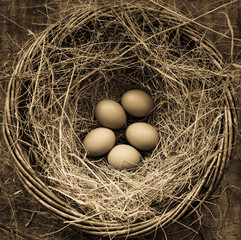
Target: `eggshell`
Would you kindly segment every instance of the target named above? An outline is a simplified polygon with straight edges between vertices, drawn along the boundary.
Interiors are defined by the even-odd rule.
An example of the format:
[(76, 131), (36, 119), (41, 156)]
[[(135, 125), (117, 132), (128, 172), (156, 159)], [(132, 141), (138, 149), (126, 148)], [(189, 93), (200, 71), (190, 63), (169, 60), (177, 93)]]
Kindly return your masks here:
[(116, 139), (114, 132), (108, 128), (100, 127), (101, 128), (97, 128), (89, 132), (85, 137), (83, 141), (83, 144), (87, 151), (89, 156), (100, 156), (105, 154), (114, 146)]
[(150, 113), (154, 106), (153, 100), (150, 95), (143, 91), (138, 89), (132, 89), (134, 90), (130, 90), (124, 93), (121, 99), (121, 103), (126, 112), (135, 117), (144, 117), (148, 115)]
[(125, 144), (120, 144), (111, 149), (111, 150), (108, 155), (107, 159), (109, 164), (113, 167), (117, 169), (129, 169), (135, 167), (139, 164), (140, 160), (140, 155), (138, 151), (133, 147), (129, 145)]
[(127, 139), (130, 144), (140, 150), (146, 151), (151, 150), (153, 150), (157, 144), (159, 140), (159, 134), (155, 128), (151, 125), (147, 123), (143, 122), (137, 122), (128, 126), (128, 127), (125, 134)]
[(103, 100), (102, 100), (96, 105), (95, 112), (95, 116), (101, 125), (112, 129), (117, 129), (123, 127), (126, 123), (126, 118), (127, 120), (126, 114), (122, 106), (117, 102), (113, 100), (105, 99)]

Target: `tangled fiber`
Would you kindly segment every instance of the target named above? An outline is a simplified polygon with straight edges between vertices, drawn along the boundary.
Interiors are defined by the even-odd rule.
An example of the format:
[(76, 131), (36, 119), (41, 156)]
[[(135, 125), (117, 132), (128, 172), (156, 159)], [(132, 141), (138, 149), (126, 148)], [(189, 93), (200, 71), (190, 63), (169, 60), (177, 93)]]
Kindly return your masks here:
[[(192, 21), (171, 8), (157, 1), (134, 1), (103, 5), (87, 5), (76, 10), (56, 23), (49, 26), (24, 47), (16, 63), (16, 67), (10, 82), (5, 106), (4, 129), (5, 139), (14, 157), (17, 171), (25, 186), (38, 201), (67, 222), (93, 234), (116, 236), (135, 236), (177, 220), (187, 212), (201, 204), (214, 189), (221, 177), (231, 153), (235, 118), (231, 87), (232, 79), (220, 55), (211, 42), (206, 38)], [(145, 121), (156, 127), (160, 135), (160, 141), (153, 151), (141, 153), (142, 157), (140, 165), (132, 170), (117, 170), (108, 165), (105, 156), (92, 158), (88, 156), (82, 142), (87, 133), (100, 125), (94, 116), (94, 110), (98, 101), (107, 98), (119, 101), (123, 93), (135, 87), (149, 93), (154, 99), (155, 106), (149, 117), (138, 119), (129, 116), (127, 125), (137, 121)], [(125, 143), (124, 133), (126, 128), (115, 130), (117, 143)]]

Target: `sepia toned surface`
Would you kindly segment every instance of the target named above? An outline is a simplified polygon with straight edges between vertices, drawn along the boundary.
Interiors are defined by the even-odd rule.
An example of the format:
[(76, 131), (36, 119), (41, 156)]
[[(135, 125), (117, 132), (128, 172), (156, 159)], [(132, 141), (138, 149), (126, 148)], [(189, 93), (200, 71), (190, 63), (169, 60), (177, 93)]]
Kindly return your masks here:
[[(0, 239), (100, 239), (102, 238), (89, 236), (80, 232), (75, 229), (71, 229), (59, 221), (35, 201), (24, 189), (21, 183), (16, 176), (12, 163), (11, 158), (8, 153), (1, 132), (0, 163)], [(241, 230), (240, 226), (241, 220), (241, 162), (240, 158), (241, 154), (240, 139), (237, 135), (235, 148), (230, 163), (229, 167), (217, 189), (211, 199), (205, 203), (202, 209), (197, 213), (187, 217), (180, 222), (173, 225), (165, 229), (165, 235), (161, 229), (155, 236), (140, 237), (140, 239), (216, 239), (236, 240), (241, 239)], [(8, 78), (5, 73), (23, 44), (36, 33), (44, 29), (49, 20), (46, 16), (47, 12), (52, 10), (46, 3), (50, 1), (41, 0), (37, 1), (31, 0), (0, 0), (0, 67), (2, 71), (0, 73), (1, 80), (0, 91), (0, 119), (2, 119), (2, 113), (4, 105), (5, 92), (8, 82)], [(241, 5), (240, 1), (228, 1), (186, 0), (181, 3), (173, 0), (168, 2), (180, 9), (186, 14), (206, 26), (203, 30), (214, 42), (227, 61), (233, 58), (234, 62), (239, 64), (240, 60), (239, 52), (241, 49), (241, 42), (235, 41), (235, 46), (233, 49), (231, 40), (223, 36), (224, 34), (230, 36), (234, 35), (235, 38), (241, 38)], [(239, 95), (241, 89), (237, 88)], [(67, 0), (61, 3), (68, 2)]]

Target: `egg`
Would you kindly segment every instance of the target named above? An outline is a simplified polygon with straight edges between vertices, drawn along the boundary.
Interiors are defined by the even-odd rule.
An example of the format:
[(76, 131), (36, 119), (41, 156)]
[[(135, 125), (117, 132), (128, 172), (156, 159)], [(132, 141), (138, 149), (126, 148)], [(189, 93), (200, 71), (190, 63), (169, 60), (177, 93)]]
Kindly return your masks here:
[(135, 117), (144, 117), (148, 115), (150, 113), (154, 106), (154, 103), (152, 98), (150, 95), (143, 91), (138, 89), (134, 89), (128, 91), (123, 94), (121, 99), (121, 103), (126, 112)]
[(151, 125), (147, 123), (143, 122), (137, 122), (128, 126), (125, 133), (126, 137), (126, 138), (131, 145), (140, 150), (146, 151), (153, 150), (156, 146), (159, 140), (160, 139), (159, 134), (155, 128)]
[(110, 151), (110, 149), (114, 146), (116, 139), (114, 132), (110, 129), (102, 127), (100, 127), (95, 129), (94, 129), (88, 133), (85, 137), (83, 141), (83, 144), (86, 149), (89, 156), (100, 156), (105, 154)]
[(126, 124), (126, 120), (127, 120), (126, 114), (122, 106), (117, 102), (113, 100), (107, 99), (106, 99), (99, 101), (95, 108), (95, 116), (96, 118), (102, 126), (107, 127), (113, 129), (117, 129), (122, 127)]
[(129, 145), (125, 144), (120, 144), (111, 149), (111, 150), (108, 155), (107, 158), (108, 163), (113, 167), (117, 169), (130, 169), (135, 167), (139, 164), (141, 157), (140, 158), (140, 153), (133, 147)]

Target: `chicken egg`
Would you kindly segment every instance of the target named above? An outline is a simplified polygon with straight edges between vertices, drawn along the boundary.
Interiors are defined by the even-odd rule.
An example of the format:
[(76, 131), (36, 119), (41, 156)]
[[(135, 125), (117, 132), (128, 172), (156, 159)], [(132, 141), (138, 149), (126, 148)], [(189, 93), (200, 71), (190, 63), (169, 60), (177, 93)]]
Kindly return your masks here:
[(117, 129), (122, 127), (126, 124), (126, 120), (127, 120), (126, 114), (122, 106), (117, 102), (113, 100), (107, 99), (103, 99), (105, 100), (101, 100), (96, 106), (95, 111), (95, 116), (96, 118), (102, 126), (107, 127), (113, 129)]
[(137, 122), (128, 126), (128, 127), (125, 134), (126, 136), (126, 138), (131, 145), (140, 150), (146, 151), (151, 150), (153, 150), (157, 144), (159, 140), (159, 134), (155, 128), (151, 125), (147, 123), (143, 122)]
[(139, 163), (141, 158), (140, 157), (140, 153), (133, 147), (129, 145), (125, 144), (120, 144), (111, 149), (111, 150), (108, 155), (107, 159), (109, 164), (113, 167), (117, 169), (128, 169), (136, 167)]
[(121, 103), (126, 112), (135, 117), (144, 117), (148, 115), (150, 113), (154, 106), (153, 100), (150, 95), (143, 91), (138, 89), (132, 89), (134, 90), (130, 90), (124, 93), (121, 99)]
[(110, 129), (102, 127), (100, 127), (95, 129), (94, 129), (88, 133), (85, 137), (83, 141), (83, 144), (86, 149), (89, 156), (100, 156), (105, 154), (114, 146), (116, 139), (114, 132)]

